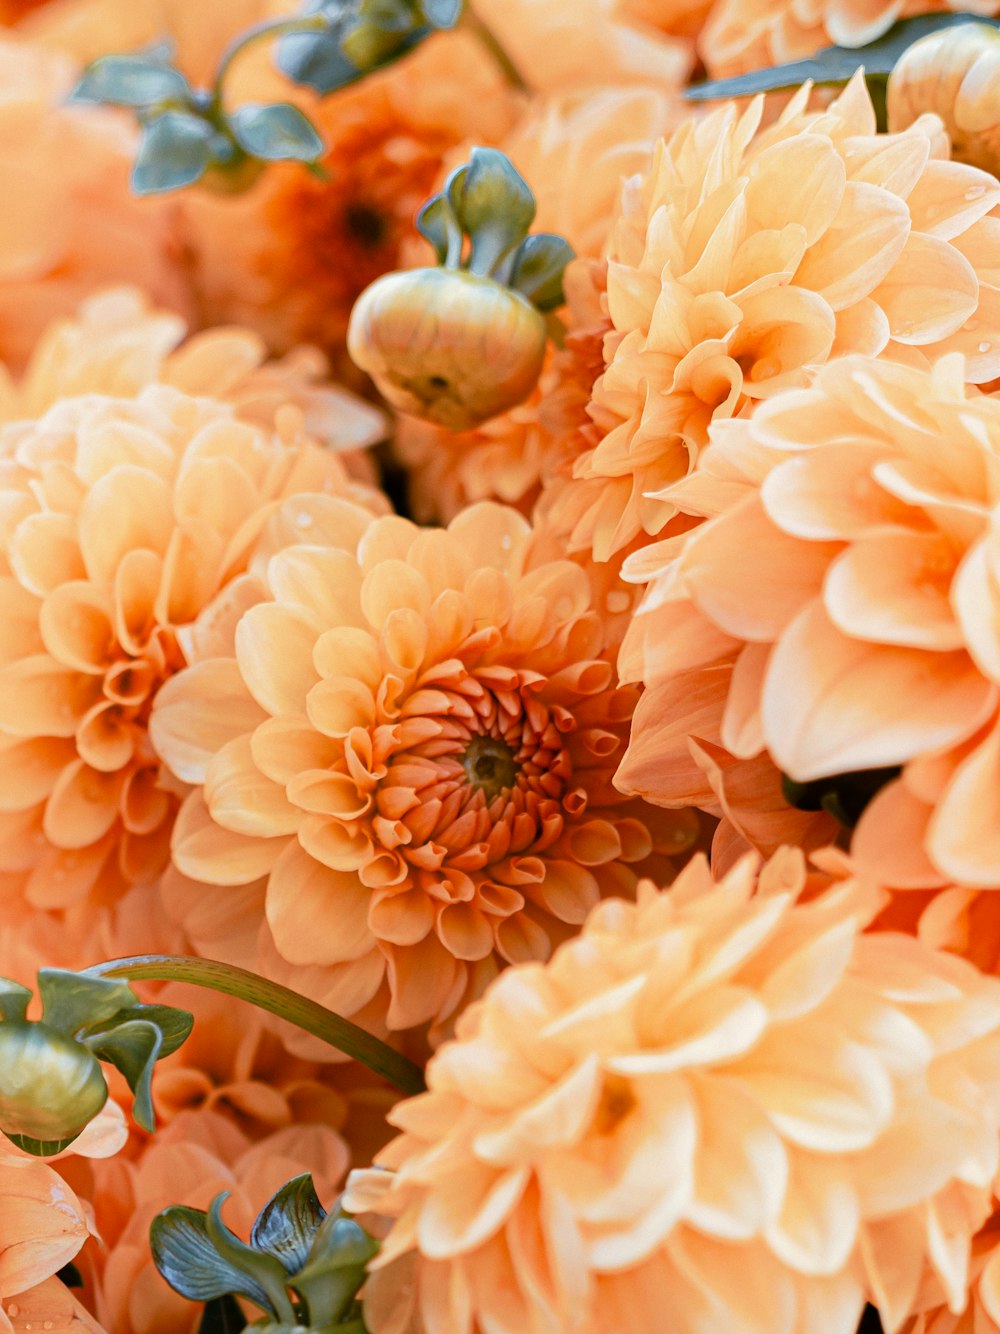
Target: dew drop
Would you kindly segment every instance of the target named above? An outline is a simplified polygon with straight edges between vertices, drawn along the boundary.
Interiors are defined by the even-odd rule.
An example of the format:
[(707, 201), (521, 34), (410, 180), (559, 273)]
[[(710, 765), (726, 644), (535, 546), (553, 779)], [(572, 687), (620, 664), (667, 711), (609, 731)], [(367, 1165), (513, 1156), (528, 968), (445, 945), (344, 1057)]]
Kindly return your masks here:
[(979, 353), (987, 353), (991, 348), (991, 343), (987, 341), (983, 341), (978, 344), (977, 349)]
[(18, 1304), (12, 1302), (7, 1305), (6, 1310), (10, 1317), (16, 1318), (20, 1310)]
[(43, 1330), (51, 1330), (54, 1326), (54, 1322), (48, 1320), (44, 1321), (42, 1326)]
[(986, 185), (978, 185), (969, 188), (964, 194), (964, 199), (970, 202), (982, 197), (986, 192)]
[(303, 529), (308, 529), (313, 525), (314, 519), (308, 512), (300, 511), (295, 517), (295, 523), (298, 528)]
[(510, 550), (512, 543), (512, 539), (510, 535), (505, 533), (500, 540), (500, 545), (503, 550)]
[(979, 325), (979, 321), (974, 318), (970, 318), (962, 327), (963, 331), (970, 332), (975, 330)]

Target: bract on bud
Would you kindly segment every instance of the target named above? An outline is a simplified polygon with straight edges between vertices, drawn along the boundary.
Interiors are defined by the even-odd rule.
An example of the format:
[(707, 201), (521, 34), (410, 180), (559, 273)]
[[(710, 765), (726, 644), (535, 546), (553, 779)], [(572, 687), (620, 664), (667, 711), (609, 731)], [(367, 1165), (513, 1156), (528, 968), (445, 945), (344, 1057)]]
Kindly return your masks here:
[(887, 93), (888, 128), (892, 132), (902, 131), (924, 113), (932, 112), (940, 116), (951, 139), (953, 158), (994, 173), (1000, 168), (1000, 29), (975, 22), (939, 29), (918, 41), (906, 50), (889, 77)]
[(16, 1142), (23, 1138), (48, 1144), (73, 1140), (102, 1109), (108, 1097), (108, 1089), (98, 1060), (85, 1046), (43, 1024), (21, 1020), (0, 1023), (0, 1129)]
[(362, 295), (353, 309), (346, 344), (354, 362), (370, 375), (387, 401), (398, 409), (460, 432), (516, 405), (529, 395), (540, 374), (546, 346), (545, 319), (526, 297), (488, 278), (457, 270), (434, 268), (389, 274), (376, 281)]

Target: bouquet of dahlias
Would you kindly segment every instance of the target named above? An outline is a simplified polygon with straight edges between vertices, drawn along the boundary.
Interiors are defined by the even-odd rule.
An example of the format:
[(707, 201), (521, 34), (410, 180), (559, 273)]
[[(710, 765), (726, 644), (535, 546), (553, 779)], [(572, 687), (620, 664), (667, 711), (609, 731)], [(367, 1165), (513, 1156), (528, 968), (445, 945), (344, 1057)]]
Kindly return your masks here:
[(0, 1334), (947, 1334), (1000, 1334), (1000, 0), (517, 0), (0, 0)]

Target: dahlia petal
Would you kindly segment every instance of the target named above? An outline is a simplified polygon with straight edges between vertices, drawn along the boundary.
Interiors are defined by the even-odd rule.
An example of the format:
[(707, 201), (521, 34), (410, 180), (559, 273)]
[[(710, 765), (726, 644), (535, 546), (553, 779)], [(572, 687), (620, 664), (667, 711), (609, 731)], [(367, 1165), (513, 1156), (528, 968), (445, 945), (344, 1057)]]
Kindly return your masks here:
[(356, 563), (346, 552), (314, 546), (293, 547), (274, 556), (267, 566), (267, 580), (276, 601), (294, 607), (303, 613), (303, 619), (331, 626), (360, 624), (360, 594), (361, 582)]
[[(990, 711), (995, 689), (975, 672), (965, 654), (928, 654), (912, 649), (871, 645), (848, 639), (835, 629), (818, 603), (811, 604), (796, 618), (774, 649), (762, 702), (764, 734), (777, 764), (800, 783), (823, 776), (903, 762), (915, 754), (952, 743), (973, 730)], [(891, 716), (886, 714), (880, 702), (890, 698), (895, 702)]]
[(501, 1129), (479, 1133), (472, 1145), (477, 1158), (495, 1167), (511, 1166), (523, 1160), (530, 1164), (538, 1148), (575, 1144), (590, 1124), (600, 1096), (602, 1077), (598, 1058), (592, 1053), (541, 1098), (529, 1104)]
[(417, 944), (401, 948), (387, 943), (383, 948), (392, 998), (387, 1017), (389, 1029), (407, 1029), (428, 1021), (441, 1013), (443, 1006), (465, 969), (444, 947), (433, 932)]
[(940, 799), (927, 831), (927, 851), (934, 864), (947, 876), (963, 884), (990, 885), (1000, 883), (1000, 730), (995, 727), (986, 738), (959, 766)]
[(38, 613), (39, 629), (48, 654), (64, 665), (86, 673), (99, 675), (112, 663), (115, 640), (109, 599), (89, 583), (74, 581), (56, 588), (47, 596)]
[(43, 826), (47, 837), (57, 848), (72, 849), (83, 848), (95, 843), (108, 833), (118, 819), (120, 795), (124, 776), (119, 772), (109, 774), (98, 771), (79, 760), (65, 767), (46, 802)]
[[(247, 609), (239, 623), (236, 632), (236, 657), (240, 672), (249, 691), (261, 708), (272, 715), (303, 712), (306, 697), (319, 678), (312, 664), (312, 651), (318, 635), (315, 622), (311, 615), (274, 603), (263, 603)], [(281, 650), (276, 652), (275, 645), (281, 645)]]
[[(333, 738), (345, 737), (355, 728), (370, 728), (376, 721), (376, 706), (371, 690), (361, 681), (347, 676), (326, 678), (308, 688), (305, 698), (305, 711), (312, 725), (326, 736)], [(298, 708), (286, 711), (301, 712), (301, 700)]]
[(163, 565), (159, 554), (151, 550), (140, 548), (125, 552), (114, 573), (113, 585), (115, 630), (118, 641), (127, 653), (136, 657), (141, 655), (147, 643), (153, 624), (154, 609), (161, 582)]
[(201, 792), (197, 791), (189, 796), (179, 811), (172, 838), (172, 857), (177, 868), (186, 875), (210, 884), (244, 886), (268, 873), (281, 851), (288, 842), (287, 838), (268, 839), (244, 836), (222, 828), (211, 818)]
[(887, 1074), (871, 1052), (840, 1037), (829, 1046), (820, 1043), (817, 1022), (798, 1032), (788, 1029), (777, 1039), (770, 1033), (733, 1071), (747, 1092), (768, 1107), (772, 1123), (786, 1139), (802, 1148), (824, 1153), (844, 1152), (869, 1147), (892, 1115), (893, 1091)]
[(884, 882), (900, 889), (938, 888), (948, 879), (927, 856), (928, 841), (927, 835), (933, 809), (913, 794), (904, 779), (887, 784), (866, 807), (853, 835), (851, 846), (852, 857), (860, 873), (868, 876), (874, 883)]
[(32, 907), (40, 910), (67, 909), (84, 900), (93, 890), (99, 878), (104, 872), (114, 848), (115, 839), (112, 833), (103, 839), (78, 850), (64, 850), (50, 845), (43, 847), (33, 863), (28, 880), (24, 887), (24, 898)]
[(322, 633), (317, 640), (313, 653), (314, 666), (321, 677), (338, 676), (351, 676), (363, 682), (373, 693), (377, 688), (382, 677), (382, 668), (376, 640), (368, 631), (356, 626), (338, 626)]
[(657, 1050), (607, 1058), (607, 1067), (618, 1073), (633, 1076), (668, 1072), (731, 1059), (752, 1048), (767, 1026), (768, 1016), (765, 1008), (757, 998), (740, 988), (729, 987), (702, 994), (686, 1002), (675, 1003), (672, 1010), (669, 1036), (661, 1037)]
[(345, 774), (322, 769), (304, 769), (297, 773), (287, 784), (288, 799), (302, 810), (348, 822), (363, 816), (371, 809), (372, 801), (371, 797), (359, 791), (355, 782)]
[(951, 587), (952, 602), (965, 644), (983, 674), (995, 680), (1000, 680), (1000, 636), (997, 631), (1000, 619), (1000, 535), (992, 530), (981, 541), (970, 549), (960, 564)]
[(43, 652), (45, 647), (38, 626), (39, 603), (37, 597), (10, 575), (0, 576), (0, 618), (4, 627), (4, 632), (0, 646), (0, 667), (19, 659)]
[[(819, 445), (795, 457), (783, 459), (762, 481), (760, 495), (765, 510), (772, 522), (785, 532), (808, 541), (830, 542), (855, 540), (871, 529), (906, 521), (911, 514), (908, 508), (869, 480), (872, 468), (887, 454), (883, 445), (867, 445), (859, 441), (847, 447), (837, 444)], [(837, 486), (830, 486), (834, 475), (837, 480)]]
[(485, 915), (471, 904), (456, 903), (444, 906), (438, 917), (436, 927), (438, 935), (445, 947), (458, 959), (473, 961), (488, 957), (494, 948), (494, 933), (492, 925)]
[(776, 1218), (782, 1206), (788, 1174), (788, 1157), (780, 1138), (768, 1122), (764, 1111), (730, 1082), (724, 1081), (718, 1086), (712, 1080), (695, 1078), (692, 1082), (696, 1100), (699, 1133), (692, 1198), (684, 1217), (701, 1231), (730, 1241), (750, 1239)]
[(977, 222), (987, 216), (1000, 200), (1000, 191), (996, 178), (965, 163), (942, 160), (927, 161), (907, 200), (913, 221), (914, 231), (945, 241), (959, 239)]
[(691, 756), (687, 743), (688, 736), (704, 737), (717, 743), (731, 672), (729, 665), (678, 674), (673, 680), (647, 689), (641, 697), (634, 714), (630, 744), (615, 777), (615, 786), (626, 795), (639, 796), (658, 805), (711, 807), (716, 801), (711, 785)]
[(881, 284), (871, 295), (888, 316), (892, 338), (905, 345), (920, 345), (934, 342), (956, 332), (975, 312), (978, 304), (979, 283), (971, 264), (947, 242), (915, 232), (909, 238), (905, 248)]
[(785, 1263), (798, 1272), (811, 1276), (835, 1275), (844, 1268), (855, 1246), (860, 1217), (859, 1202), (849, 1183), (845, 1181), (839, 1164), (797, 1152), (789, 1155), (790, 1171), (782, 1209), (777, 1219), (767, 1225), (765, 1235), (769, 1246)]
[(749, 398), (761, 398), (788, 387), (788, 377), (795, 376), (803, 364), (822, 363), (831, 351), (836, 331), (835, 316), (825, 299), (818, 294), (798, 286), (785, 286), (755, 293), (743, 300), (744, 320), (730, 347), (731, 354), (744, 369), (743, 391)]
[(760, 998), (774, 1018), (782, 1020), (796, 1018), (819, 1005), (841, 980), (850, 960), (854, 947), (856, 926), (853, 920), (846, 919), (806, 942), (770, 970), (760, 989)]
[(47, 799), (64, 768), (77, 758), (72, 740), (40, 737), (17, 739), (0, 737), (0, 811), (24, 811)]
[(76, 1255), (87, 1238), (88, 1231), (79, 1202), (68, 1184), (48, 1165), (5, 1153), (0, 1171), (0, 1189), (5, 1205), (0, 1235), (0, 1288), (5, 1298), (16, 1296), (44, 1281)]
[(100, 696), (100, 680), (67, 668), (52, 658), (42, 654), (26, 657), (0, 670), (0, 727), (13, 736), (72, 737), (84, 717)]
[(361, 607), (367, 621), (376, 630), (382, 629), (392, 611), (400, 607), (408, 607), (426, 618), (431, 602), (430, 590), (424, 577), (415, 569), (404, 561), (389, 559), (372, 569), (365, 575), (361, 588)]
[(823, 590), (823, 603), (833, 623), (848, 636), (876, 642), (942, 651), (958, 649), (964, 645), (964, 635), (951, 609), (950, 588), (954, 557), (951, 546), (941, 535), (894, 531), (860, 536), (830, 564)]
[(10, 538), (9, 555), (11, 568), (20, 584), (42, 598), (63, 584), (84, 579), (87, 573), (80, 547), (78, 525), (71, 516), (51, 513), (31, 515), (20, 523)]
[(414, 945), (424, 939), (435, 925), (435, 909), (431, 900), (422, 890), (413, 888), (402, 892), (374, 892), (368, 918), (373, 933), (380, 939), (401, 946)]
[(250, 736), (243, 734), (224, 744), (212, 757), (207, 766), (203, 792), (210, 816), (226, 830), (254, 837), (270, 838), (295, 833), (301, 821), (301, 812), (286, 796), (284, 788), (261, 773), (253, 762)]
[(599, 888), (595, 877), (583, 867), (572, 862), (559, 859), (545, 859), (545, 878), (538, 884), (525, 889), (525, 896), (550, 913), (560, 921), (575, 924), (582, 923), (599, 898)]
[(745, 640), (773, 641), (821, 589), (825, 573), (838, 548), (831, 543), (815, 542), (807, 545), (777, 529), (768, 517), (758, 496), (746, 499), (734, 514), (706, 525), (694, 536), (682, 561), (692, 601), (726, 633)]
[(154, 613), (160, 624), (177, 625), (193, 622), (218, 590), (223, 571), (221, 538), (203, 522), (198, 525), (190, 523), (174, 528), (164, 556), (160, 584), (154, 606)]
[(136, 745), (136, 730), (125, 718), (116, 704), (105, 701), (94, 706), (81, 722), (76, 734), (76, 745), (81, 759), (92, 768), (109, 773), (125, 767), (133, 757)]
[(267, 919), (278, 951), (289, 962), (295, 964), (330, 964), (356, 960), (371, 952), (374, 941), (368, 922), (370, 894), (355, 874), (335, 871), (317, 862), (295, 841), (291, 841), (273, 864), (268, 884), (266, 906)]
[(829, 139), (822, 135), (797, 134), (793, 140), (775, 143), (758, 155), (752, 165), (746, 196), (750, 219), (757, 228), (779, 228), (792, 217), (805, 228), (807, 244), (814, 244), (831, 224), (839, 209), (846, 185), (846, 170), (843, 159)]
[(148, 549), (162, 556), (166, 552), (174, 522), (171, 491), (166, 482), (154, 474), (128, 464), (116, 467), (95, 482), (84, 500), (78, 519), (79, 544), (87, 576), (96, 583), (112, 587), (119, 561), (131, 550)]
[(285, 714), (279, 718), (268, 718), (261, 711), (259, 723), (240, 727), (240, 731), (248, 731), (252, 726), (251, 749), (253, 760), (259, 770), (277, 783), (289, 783), (304, 768), (330, 768), (340, 756), (340, 747), (312, 725), (304, 715)]
[(150, 734), (156, 750), (179, 778), (188, 783), (203, 783), (212, 756), (225, 745), (263, 724), (268, 717), (247, 690), (237, 665), (232, 659), (220, 658), (196, 663), (164, 684), (157, 694), (150, 721)]
[(890, 271), (906, 245), (910, 224), (906, 203), (876, 186), (861, 182), (848, 181), (836, 218), (820, 239), (811, 247), (794, 275), (795, 285), (813, 290), (824, 297), (835, 313), (870, 295)]

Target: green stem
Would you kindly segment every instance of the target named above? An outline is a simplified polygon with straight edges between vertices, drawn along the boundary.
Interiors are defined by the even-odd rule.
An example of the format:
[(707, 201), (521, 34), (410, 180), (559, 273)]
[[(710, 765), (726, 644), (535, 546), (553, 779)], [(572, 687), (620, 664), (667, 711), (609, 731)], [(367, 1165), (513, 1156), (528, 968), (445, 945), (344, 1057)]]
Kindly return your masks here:
[(211, 112), (218, 113), (222, 111), (224, 82), (235, 59), (248, 47), (260, 40), (295, 32), (319, 31), (327, 28), (327, 21), (321, 14), (312, 16), (262, 21), (252, 26), (231, 40), (221, 56), (212, 87)]
[(238, 998), (280, 1017), (343, 1052), (386, 1079), (407, 1095), (421, 1093), (426, 1087), (422, 1071), (416, 1064), (358, 1026), (292, 990), (249, 971), (217, 961), (188, 956), (144, 955), (108, 961), (83, 970), (84, 976), (117, 977), (133, 980), (169, 980), (190, 983)]
[(513, 88), (526, 92), (531, 91), (511, 58), (499, 40), (486, 24), (474, 14), (467, 4), (460, 26), (464, 26), (477, 37), (490, 53), (503, 72), (508, 82)]

